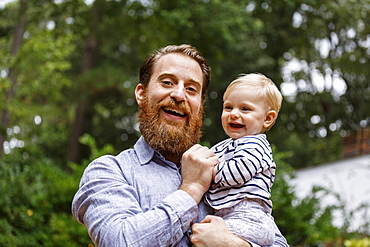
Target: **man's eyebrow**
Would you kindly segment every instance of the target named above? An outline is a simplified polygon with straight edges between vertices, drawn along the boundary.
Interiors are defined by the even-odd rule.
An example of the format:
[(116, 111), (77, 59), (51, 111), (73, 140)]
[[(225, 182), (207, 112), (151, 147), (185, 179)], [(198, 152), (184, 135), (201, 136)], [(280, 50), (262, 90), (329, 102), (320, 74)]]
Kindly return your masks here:
[(160, 74), (159, 74), (158, 78), (160, 79), (168, 77), (173, 78), (177, 78), (174, 74), (170, 73), (162, 73)]
[(198, 88), (198, 90), (202, 90), (203, 89), (203, 85), (200, 81), (192, 79), (188, 80)]
[[(160, 79), (169, 77), (167, 78), (176, 78), (178, 77), (174, 74), (167, 72), (163, 72), (165, 73), (161, 73), (158, 77)], [(201, 81), (198, 80), (193, 78), (189, 78), (191, 79), (186, 80), (191, 82), (197, 84), (201, 87), (202, 87), (202, 85)]]
[(194, 83), (199, 84), (200, 87), (202, 85), (201, 81), (200, 81), (196, 79), (190, 78), (189, 81)]

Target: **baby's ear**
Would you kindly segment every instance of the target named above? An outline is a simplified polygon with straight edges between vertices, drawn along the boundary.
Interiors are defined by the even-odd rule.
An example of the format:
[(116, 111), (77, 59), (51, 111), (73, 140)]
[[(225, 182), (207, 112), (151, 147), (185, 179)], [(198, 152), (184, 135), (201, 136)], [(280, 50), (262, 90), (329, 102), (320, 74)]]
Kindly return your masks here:
[(265, 130), (266, 129), (269, 129), (274, 123), (277, 117), (277, 112), (274, 110), (269, 110), (266, 114), (266, 115), (263, 126)]

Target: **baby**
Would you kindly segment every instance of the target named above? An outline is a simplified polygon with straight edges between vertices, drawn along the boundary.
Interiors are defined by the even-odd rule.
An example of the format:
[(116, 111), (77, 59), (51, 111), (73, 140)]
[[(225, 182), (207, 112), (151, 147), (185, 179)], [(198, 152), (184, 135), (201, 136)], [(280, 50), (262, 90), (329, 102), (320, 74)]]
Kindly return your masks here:
[(216, 210), (216, 215), (224, 219), (231, 232), (252, 244), (257, 244), (261, 246), (272, 245), (274, 241), (274, 220), (271, 214), (272, 210), (272, 203), (270, 199), (271, 187), (274, 181), (276, 166), (269, 143), (264, 132), (270, 129), (275, 122), (282, 103), (282, 96), (275, 84), (268, 78), (261, 74), (247, 74), (239, 77), (228, 86), (223, 97), (223, 109), (221, 119), (222, 125), (224, 130), (230, 138), (220, 142), (212, 148), (220, 162), (214, 167), (214, 180), (206, 196), (206, 202)]

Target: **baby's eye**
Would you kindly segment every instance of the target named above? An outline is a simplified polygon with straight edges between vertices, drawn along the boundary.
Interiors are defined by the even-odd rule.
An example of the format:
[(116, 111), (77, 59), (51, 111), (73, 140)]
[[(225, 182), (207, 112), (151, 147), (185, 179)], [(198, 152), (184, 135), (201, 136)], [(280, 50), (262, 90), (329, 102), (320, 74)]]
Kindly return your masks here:
[(250, 109), (246, 107), (241, 108), (242, 111), (249, 111)]
[(230, 106), (224, 106), (224, 109), (228, 110), (232, 110), (232, 107)]

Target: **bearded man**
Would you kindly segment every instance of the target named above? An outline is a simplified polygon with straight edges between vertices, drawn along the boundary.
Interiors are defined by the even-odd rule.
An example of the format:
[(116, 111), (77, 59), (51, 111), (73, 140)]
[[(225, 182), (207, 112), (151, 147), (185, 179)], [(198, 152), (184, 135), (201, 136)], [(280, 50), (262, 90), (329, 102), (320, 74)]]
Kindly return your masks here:
[[(140, 81), (135, 90), (135, 94), (139, 109), (138, 118), (142, 135), (132, 149), (125, 150), (116, 156), (107, 155), (94, 160), (86, 169), (81, 179), (80, 186), (72, 202), (72, 212), (78, 221), (86, 226), (92, 240), (97, 247), (130, 246), (146, 247), (161, 246), (204, 246), (252, 246), (231, 233), (221, 218), (212, 216), (213, 212), (202, 200), (204, 193), (208, 190), (212, 177), (212, 171), (218, 160), (211, 150), (198, 144), (200, 138), (203, 115), (203, 107), (210, 79), (210, 69), (206, 61), (194, 47), (187, 45), (167, 46), (151, 54), (140, 69)], [(190, 231), (193, 224), (193, 233)]]

